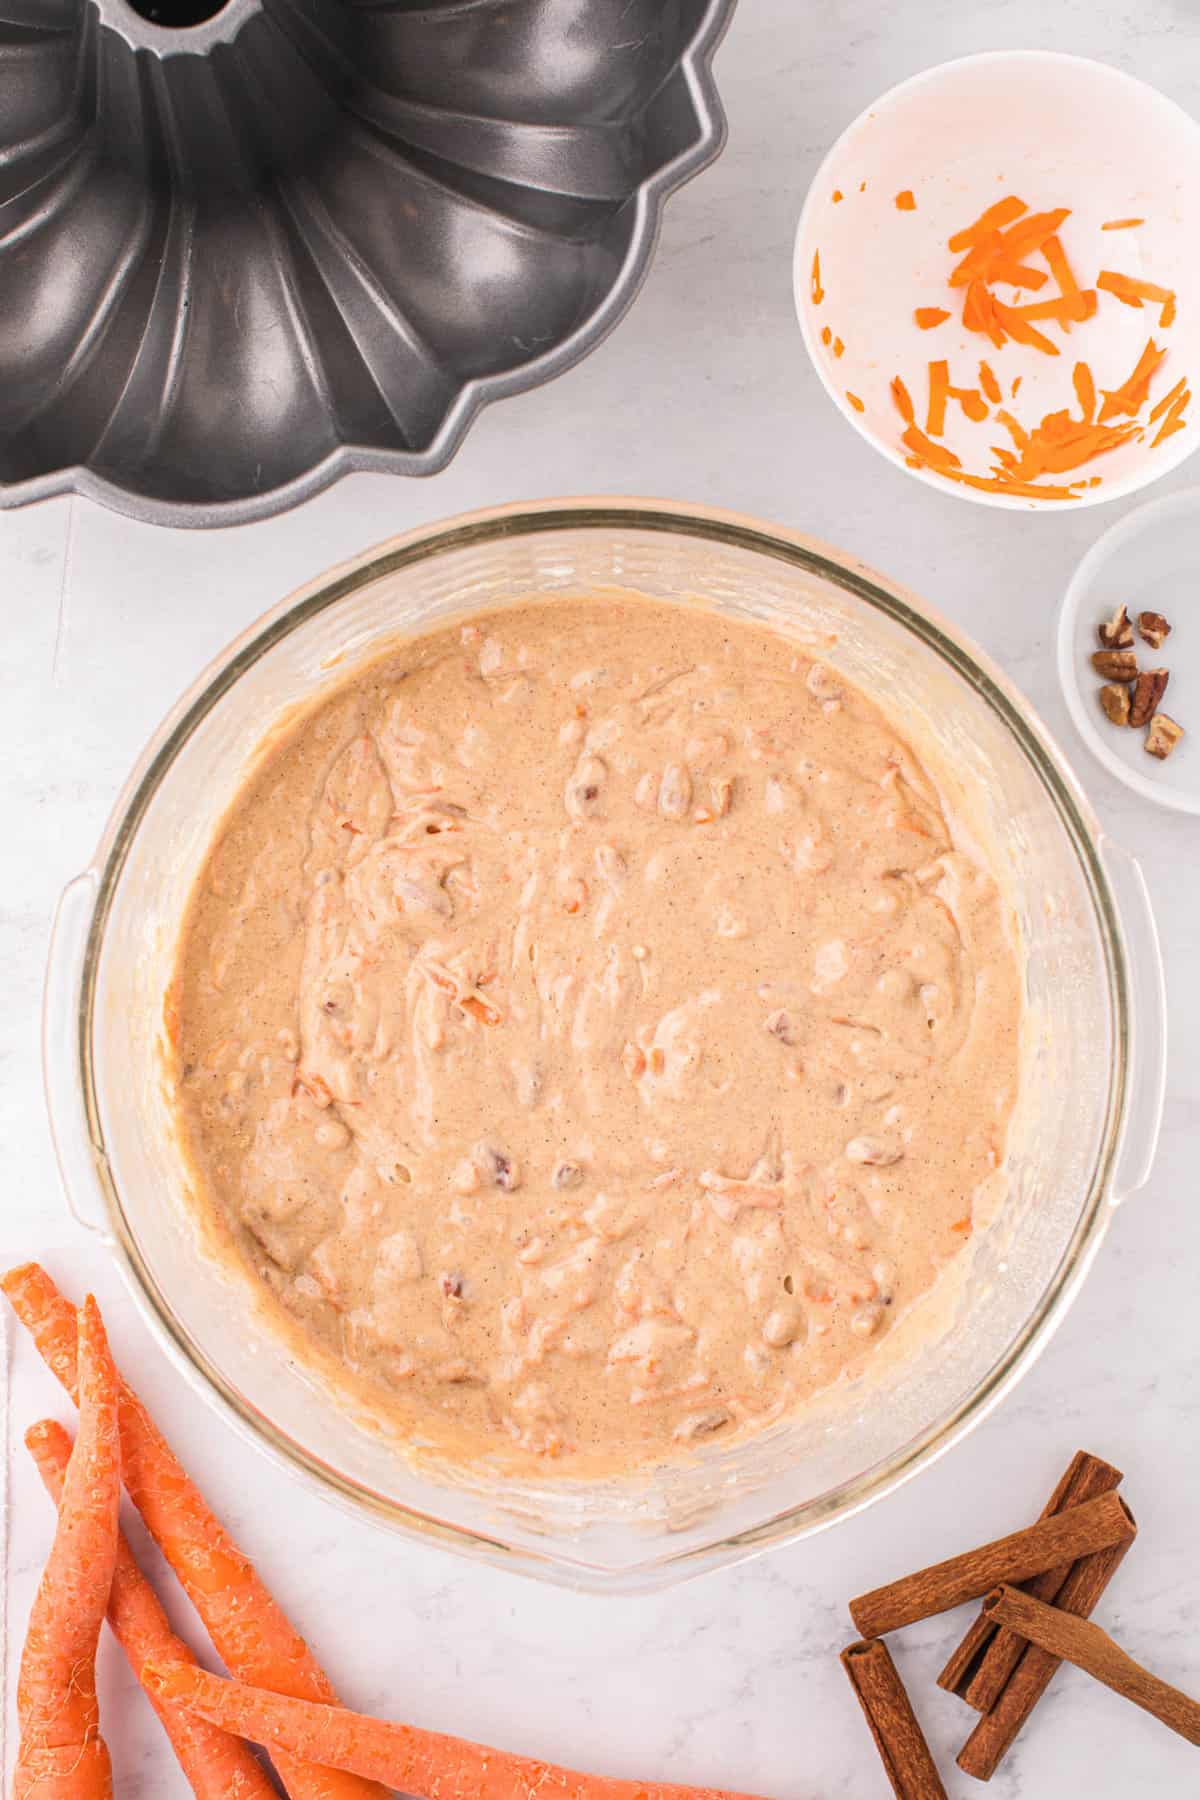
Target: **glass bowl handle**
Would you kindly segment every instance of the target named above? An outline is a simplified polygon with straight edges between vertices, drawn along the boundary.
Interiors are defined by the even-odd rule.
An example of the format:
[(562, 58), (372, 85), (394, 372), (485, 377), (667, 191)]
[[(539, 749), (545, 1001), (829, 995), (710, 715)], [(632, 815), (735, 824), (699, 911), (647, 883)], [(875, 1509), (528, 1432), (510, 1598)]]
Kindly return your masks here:
[(1132, 1025), (1129, 1070), (1129, 1097), (1111, 1196), (1114, 1204), (1146, 1185), (1155, 1157), (1163, 1112), (1167, 1071), (1168, 1037), (1165, 977), (1159, 939), (1144, 874), (1137, 860), (1106, 838), (1100, 840), (1100, 854), (1117, 901), (1129, 975)]
[(80, 1076), (79, 1038), (82, 989), (86, 952), (100, 883), (96, 871), (87, 871), (70, 882), (60, 897), (54, 917), (43, 1000), (42, 1027), (43, 1077), (52, 1138), (68, 1208), (77, 1225), (111, 1244), (113, 1240), (97, 1170), (97, 1148), (90, 1132)]

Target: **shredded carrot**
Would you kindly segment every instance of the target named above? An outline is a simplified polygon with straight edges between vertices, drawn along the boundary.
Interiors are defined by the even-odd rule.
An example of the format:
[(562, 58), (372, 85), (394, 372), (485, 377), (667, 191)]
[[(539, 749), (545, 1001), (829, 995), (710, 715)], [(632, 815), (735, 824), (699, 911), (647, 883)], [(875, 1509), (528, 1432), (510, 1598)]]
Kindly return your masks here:
[(1149, 339), (1135, 368), (1124, 384), (1113, 390), (1105, 390), (1098, 423), (1104, 424), (1112, 417), (1122, 414), (1135, 416), (1148, 399), (1151, 381), (1167, 354), (1165, 349), (1160, 349)]
[[(317, 1701), (333, 1702), (336, 1697), (327, 1676), (274, 1600), (254, 1568), (208, 1508), (137, 1396), (120, 1382), (121, 1471), (127, 1491), (201, 1617), (227, 1668)], [(0, 1276), (0, 1285), (52, 1372), (73, 1398), (78, 1394), (79, 1370), (75, 1311), (38, 1264), (26, 1264)], [(384, 1800), (379, 1788), (289, 1756), (279, 1770), (292, 1800)]]
[(1039, 320), (1052, 320), (1062, 324), (1066, 328), (1071, 322), (1082, 322), (1094, 315), (1098, 304), (1095, 290), (1077, 291), (1073, 294), (1065, 295), (1044, 301), (1029, 304), (1013, 309), (1018, 316), (1028, 322)]
[(997, 315), (995, 300), (983, 280), (975, 279), (968, 286), (963, 310), (962, 321), (966, 329), (983, 333), (989, 336), (996, 348), (1002, 348), (1007, 338)]
[(1001, 236), (998, 248), (1000, 259), (1007, 262), (1019, 262), (1032, 251), (1043, 250), (1047, 240), (1056, 234), (1062, 224), (1070, 215), (1070, 208), (1060, 208), (1038, 214), (1032, 214), (1009, 227)]
[(860, 193), (865, 192), (867, 188), (867, 183), (864, 179), (860, 184)]
[(821, 342), (828, 347), (832, 340), (832, 329), (827, 323), (821, 330)]
[(811, 295), (814, 306), (822, 303), (826, 295), (821, 285), (819, 250), (813, 256), (811, 271)]
[(1019, 375), (1013, 379), (1010, 391), (1010, 397), (1015, 398), (1022, 383), (1023, 377)]
[(928, 366), (929, 384), (929, 395), (925, 430), (931, 436), (940, 436), (944, 434), (946, 405), (949, 389), (949, 368), (947, 360), (930, 361)]
[[(154, 1695), (149, 1697), (197, 1800), (276, 1800), (276, 1789), (245, 1742)], [(194, 1663), (190, 1649), (175, 1634), (153, 1589), (141, 1570), (123, 1533), (119, 1535), (107, 1612), (108, 1622), (137, 1677), (148, 1660)], [(26, 1431), (25, 1442), (51, 1499), (61, 1508), (72, 1447), (68, 1432), (55, 1421), (43, 1420)]]
[(944, 445), (937, 444), (914, 424), (908, 427), (902, 435), (902, 441), (920, 460), (941, 471), (961, 468), (960, 459)]
[(865, 412), (865, 405), (861, 398), (851, 391), (846, 390), (846, 397), (851, 406), (859, 413)]
[(843, 355), (845, 346), (843, 340), (839, 337), (835, 336), (833, 343), (832, 349), (834, 357), (839, 358)]
[(990, 272), (992, 264), (1002, 245), (1002, 237), (998, 231), (993, 231), (973, 246), (951, 272), (948, 283), (952, 287), (967, 286), (976, 279), (985, 279)]
[(962, 388), (950, 386), (948, 390), (949, 396), (958, 402), (965, 416), (973, 423), (980, 423), (988, 417), (988, 406), (977, 388)]
[(1095, 383), (1089, 366), (1084, 361), (1076, 364), (1073, 374), (1073, 383), (1083, 419), (1089, 423), (1094, 419), (1097, 401)]
[(149, 1689), (228, 1730), (265, 1746), (270, 1752), (319, 1757), (326, 1764), (413, 1794), (469, 1800), (610, 1800), (752, 1800), (723, 1790), (583, 1775), (558, 1766), (416, 1727), (377, 1719), (334, 1706), (312, 1704), (225, 1679), (193, 1666), (152, 1663), (144, 1674)]
[(1044, 485), (1010, 479), (1007, 475), (1002, 478), (981, 477), (954, 470), (941, 470), (946, 478), (985, 492), (993, 492), (1009, 496), (1044, 500), (1065, 501), (1078, 499), (1078, 494), (1073, 486)]
[(950, 252), (958, 252), (970, 248), (993, 232), (1010, 224), (1028, 210), (1025, 202), (1014, 196), (1008, 196), (986, 209), (972, 225), (954, 234), (948, 241)]
[(835, 204), (839, 203), (844, 199), (844, 195), (840, 189), (834, 189), (832, 196), (832, 202)]
[(1112, 294), (1126, 305), (1139, 309), (1146, 301), (1161, 305), (1160, 327), (1168, 329), (1176, 317), (1176, 297), (1173, 291), (1158, 285), (1105, 269), (1097, 278), (1097, 287)]
[(919, 328), (923, 330), (929, 330), (939, 325), (951, 316), (948, 310), (937, 307), (918, 307), (914, 313), (914, 319)]
[(480, 997), (476, 995), (469, 995), (458, 1003), (461, 1010), (470, 1014), (485, 1025), (494, 1026), (500, 1022), (501, 1014)]
[(916, 211), (916, 205), (915, 198), (911, 190), (903, 190), (896, 194), (894, 202), (896, 209), (902, 211)]
[(1156, 447), (1168, 438), (1186, 427), (1187, 422), (1183, 415), (1185, 410), (1191, 399), (1191, 389), (1185, 386), (1173, 401), (1167, 411), (1157, 435), (1153, 439), (1151, 447)]
[(1028, 324), (1017, 309), (1011, 308), (998, 301), (993, 301), (995, 313), (1001, 327), (1014, 341), (1039, 350), (1056, 357), (1060, 352), (1054, 343), (1032, 325)]
[(1175, 385), (1154, 407), (1149, 414), (1149, 422), (1154, 423), (1166, 412), (1171, 408), (1179, 397), (1187, 388), (1187, 377), (1183, 376)]
[(912, 425), (914, 421), (914, 411), (911, 398), (904, 381), (897, 375), (891, 380), (890, 388), (897, 409), (906, 425)]
[(994, 373), (986, 361), (981, 361), (979, 365), (979, 378), (982, 389), (988, 400), (993, 404), (999, 404), (1002, 398), (1002, 392)]
[(1145, 222), (1143, 218), (1137, 217), (1130, 217), (1111, 220), (1102, 224), (1101, 230), (1108, 231), (1125, 229), (1140, 226)]
[(1027, 264), (1015, 263), (995, 258), (987, 271), (988, 280), (997, 281), (1019, 288), (1028, 288), (1035, 291), (1045, 285), (1047, 278), (1045, 273)]
[(1027, 448), (1029, 440), (1028, 435), (1024, 428), (1011, 413), (1003, 409), (997, 411), (996, 416), (997, 421), (1002, 424), (1009, 433), (1018, 451), (1023, 451)]
[(1047, 238), (1041, 247), (1043, 257), (1064, 298), (1080, 294), (1080, 288), (1066, 255), (1060, 240), (1056, 234)]

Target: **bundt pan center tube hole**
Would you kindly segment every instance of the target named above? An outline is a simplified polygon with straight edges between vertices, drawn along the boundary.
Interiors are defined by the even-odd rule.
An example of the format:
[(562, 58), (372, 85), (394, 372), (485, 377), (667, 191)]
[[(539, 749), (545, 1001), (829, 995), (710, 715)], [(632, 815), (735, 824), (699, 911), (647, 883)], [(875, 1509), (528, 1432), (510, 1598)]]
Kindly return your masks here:
[(709, 65), (735, 0), (473, 0), (372, 0), (225, 0), (0, 0), (0, 507), (76, 490), (139, 517), (175, 525), (228, 525), (283, 510), (353, 469), (427, 475), (446, 465), (482, 404), (532, 387), (576, 364), (625, 313), (649, 265), (665, 196), (716, 156), (725, 134)]

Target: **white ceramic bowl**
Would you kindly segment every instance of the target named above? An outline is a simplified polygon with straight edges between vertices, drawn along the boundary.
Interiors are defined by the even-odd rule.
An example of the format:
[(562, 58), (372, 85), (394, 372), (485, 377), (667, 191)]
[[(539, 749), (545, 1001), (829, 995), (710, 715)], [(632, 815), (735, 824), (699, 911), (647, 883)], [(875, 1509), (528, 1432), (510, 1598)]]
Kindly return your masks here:
[[(977, 386), (980, 359), (993, 366), (1006, 404), (1028, 425), (1060, 407), (1077, 408), (1071, 374), (1076, 360), (1087, 360), (1099, 387), (1115, 387), (1131, 373), (1149, 336), (1169, 350), (1151, 393), (1152, 403), (1186, 373), (1200, 393), (1200, 262), (1195, 231), (1200, 212), (1200, 124), (1155, 89), (1105, 64), (1045, 51), (994, 52), (939, 65), (892, 89), (853, 122), (830, 151), (812, 183), (799, 221), (794, 260), (795, 299), (806, 346), (821, 379), (841, 412), (872, 445), (899, 467), (908, 467), (890, 381), (901, 375), (923, 423), (930, 358), (946, 358), (957, 385)], [(1093, 317), (1064, 334), (1058, 325), (1038, 327), (1061, 346), (1058, 357), (1010, 342), (999, 349), (961, 324), (962, 292), (946, 285), (954, 261), (946, 241), (996, 201), (1015, 192), (1033, 212), (1070, 207), (1060, 236), (1083, 288), (1104, 268), (1173, 289), (1178, 295), (1177, 319), (1164, 333), (1157, 305), (1136, 309), (1103, 292)], [(1150, 432), (1077, 471), (1102, 478), (1072, 502), (1022, 498), (954, 484), (922, 467), (907, 470), (935, 488), (990, 505), (1027, 510), (1099, 503), (1129, 495), (1174, 468), (1200, 444), (1200, 396), (1184, 430), (1152, 448)], [(1009, 442), (993, 418), (974, 425), (950, 406), (945, 441), (971, 473), (989, 474), (991, 444)], [(951, 309), (951, 318), (930, 331), (917, 328), (913, 311), (926, 305)], [(824, 300), (814, 304), (811, 268), (818, 251)], [(1105, 221), (1144, 218), (1138, 228), (1103, 231)], [(895, 196), (911, 189), (917, 209), (898, 211)], [(1024, 301), (1042, 300), (1055, 290), (1050, 282)], [(1022, 382), (1016, 404), (1010, 390), (1016, 377)]]
[[(1115, 777), (1146, 799), (1183, 812), (1200, 815), (1200, 488), (1191, 488), (1153, 501), (1128, 514), (1100, 538), (1081, 562), (1067, 590), (1060, 615), (1057, 646), (1059, 674), (1072, 719), (1093, 753)], [(1168, 667), (1171, 681), (1161, 709), (1183, 726), (1186, 734), (1169, 759), (1159, 762), (1145, 751), (1143, 731), (1116, 727), (1103, 714), (1097, 701), (1101, 680), (1089, 661), (1099, 646), (1097, 627), (1123, 602), (1133, 619), (1141, 609), (1161, 612), (1172, 625), (1171, 635), (1157, 652), (1135, 639), (1141, 668)]]

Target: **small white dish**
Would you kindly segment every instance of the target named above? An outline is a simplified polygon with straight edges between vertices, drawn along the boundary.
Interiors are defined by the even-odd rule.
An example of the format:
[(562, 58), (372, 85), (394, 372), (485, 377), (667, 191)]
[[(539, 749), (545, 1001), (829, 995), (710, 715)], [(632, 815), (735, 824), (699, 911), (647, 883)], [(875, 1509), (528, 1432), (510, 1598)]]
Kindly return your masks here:
[[(993, 506), (1029, 511), (1089, 505), (1125, 497), (1178, 466), (1200, 443), (1200, 267), (1195, 236), (1200, 210), (1200, 124), (1160, 92), (1108, 65), (1055, 52), (991, 52), (935, 66), (889, 91), (850, 125), (825, 158), (805, 200), (794, 249), (794, 293), (805, 344), (824, 385), (845, 418), (890, 461), (935, 488)], [(1028, 498), (964, 486), (923, 467), (909, 468), (890, 381), (900, 375), (913, 398), (918, 426), (924, 423), (931, 359), (946, 359), (955, 385), (978, 387), (980, 361), (987, 361), (1002, 390), (987, 419), (973, 423), (952, 403), (943, 440), (970, 473), (988, 476), (993, 444), (1012, 448), (996, 413), (998, 403), (1030, 426), (1057, 409), (1077, 410), (1073, 365), (1086, 360), (1101, 390), (1125, 382), (1150, 337), (1169, 353), (1151, 388), (1151, 405), (1186, 374), (1194, 392), (1186, 427), (1153, 448), (1157, 426), (1057, 481), (1100, 476), (1072, 500)], [(1100, 291), (1095, 314), (1066, 331), (1058, 324), (1038, 326), (1060, 348), (1057, 356), (1009, 341), (999, 348), (961, 323), (963, 292), (947, 285), (955, 261), (946, 241), (998, 200), (1015, 193), (1033, 213), (1069, 207), (1060, 240), (1082, 288), (1091, 288), (1105, 269), (1175, 291), (1178, 316), (1164, 332), (1158, 304), (1130, 305)], [(1039, 292), (1001, 288), (1009, 304), (1039, 303), (1058, 291), (1050, 277)], [(931, 330), (919, 329), (913, 313), (923, 307), (946, 308), (952, 316)], [(813, 299), (813, 258), (819, 253), (821, 301)], [(1105, 224), (1131, 218), (1143, 221), (1133, 228), (1103, 230)], [(908, 191), (915, 209), (899, 210), (895, 199)], [(1046, 275), (1039, 253), (1025, 259)]]
[[(1146, 799), (1185, 813), (1200, 814), (1200, 488), (1190, 488), (1148, 503), (1121, 519), (1093, 545), (1078, 567), (1068, 587), (1060, 614), (1057, 651), (1059, 675), (1072, 719), (1094, 755), (1118, 779)], [(1141, 609), (1161, 612), (1173, 629), (1158, 651), (1143, 643), (1135, 632), (1135, 648), (1141, 668), (1169, 668), (1170, 682), (1161, 709), (1183, 727), (1185, 734), (1168, 760), (1156, 761), (1144, 748), (1145, 730), (1116, 726), (1105, 717), (1097, 700), (1102, 681), (1090, 661), (1099, 648), (1098, 627), (1123, 602), (1134, 621)]]

